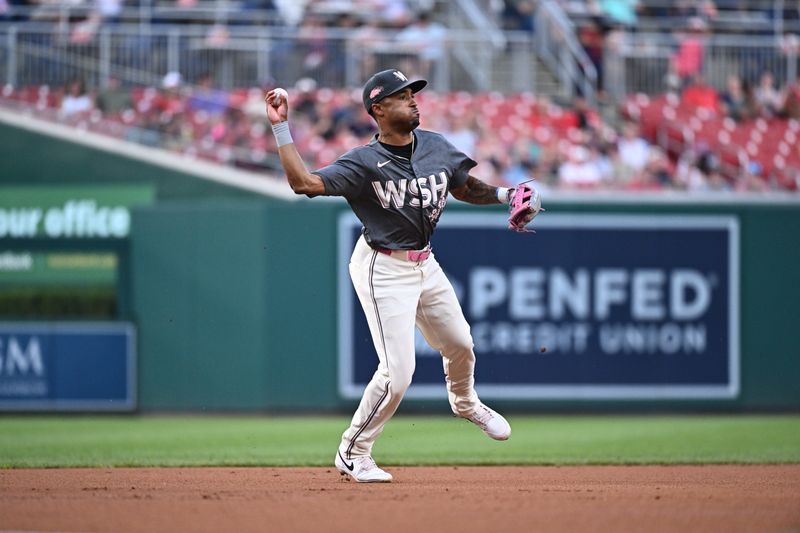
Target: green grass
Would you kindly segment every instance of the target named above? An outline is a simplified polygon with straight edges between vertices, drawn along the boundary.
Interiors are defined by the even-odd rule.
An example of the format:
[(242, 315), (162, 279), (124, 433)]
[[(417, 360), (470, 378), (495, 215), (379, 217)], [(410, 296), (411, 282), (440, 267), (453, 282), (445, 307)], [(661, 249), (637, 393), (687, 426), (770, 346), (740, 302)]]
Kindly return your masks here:
[[(513, 465), (760, 463), (800, 463), (800, 416), (773, 416), (509, 416), (514, 433), (508, 442), (492, 442), (470, 423), (450, 417), (396, 416), (387, 426), (374, 451), (375, 459), (386, 465), (456, 465), (509, 464)], [(101, 417), (68, 416), (1, 416), (0, 421), (0, 467), (137, 466), (330, 466), (342, 432), (350, 420), (344, 417), (105, 416)]]

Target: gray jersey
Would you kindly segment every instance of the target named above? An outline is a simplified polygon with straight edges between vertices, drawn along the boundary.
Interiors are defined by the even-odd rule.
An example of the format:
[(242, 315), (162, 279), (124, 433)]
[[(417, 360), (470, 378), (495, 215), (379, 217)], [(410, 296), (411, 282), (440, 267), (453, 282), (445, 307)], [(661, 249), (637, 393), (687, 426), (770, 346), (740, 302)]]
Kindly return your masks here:
[(382, 146), (375, 138), (368, 144), (349, 151), (332, 164), (313, 172), (321, 177), (325, 187), (325, 196), (344, 196), (364, 227), (364, 237), (371, 247), (393, 249), (422, 249), (428, 244), (440, 216), (446, 204), (450, 188), (463, 185), (476, 162), (457, 149), (440, 134), (424, 130), (415, 130), (415, 147), (411, 160), (395, 155)]

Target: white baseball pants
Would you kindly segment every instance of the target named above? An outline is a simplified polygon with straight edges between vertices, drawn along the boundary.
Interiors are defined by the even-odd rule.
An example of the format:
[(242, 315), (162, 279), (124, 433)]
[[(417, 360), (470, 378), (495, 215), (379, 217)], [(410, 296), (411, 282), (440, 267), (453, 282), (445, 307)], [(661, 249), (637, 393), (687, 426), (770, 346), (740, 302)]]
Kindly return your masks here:
[(415, 367), (415, 325), (419, 328), (430, 346), (441, 353), (451, 410), (458, 415), (470, 415), (479, 406), (479, 400), (474, 389), (474, 373), (475, 357), (470, 329), (451, 284), (433, 255), (421, 262), (411, 261), (392, 255), (386, 255), (370, 248), (362, 236), (357, 242), (349, 266), (351, 278), (367, 319), (379, 361), (378, 367), (367, 387), (349, 428), (343, 434), (340, 450), (347, 459), (371, 454), (372, 447), (385, 425), (395, 412), (411, 382)]

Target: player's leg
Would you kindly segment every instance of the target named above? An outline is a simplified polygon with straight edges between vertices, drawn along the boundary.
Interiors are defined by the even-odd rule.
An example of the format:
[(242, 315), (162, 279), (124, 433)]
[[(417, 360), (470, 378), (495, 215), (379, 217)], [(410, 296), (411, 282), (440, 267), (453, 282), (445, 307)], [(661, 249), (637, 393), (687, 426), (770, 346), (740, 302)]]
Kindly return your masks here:
[(429, 344), (442, 354), (449, 399), (454, 414), (461, 416), (473, 412), (480, 402), (474, 388), (474, 379), (475, 357), (470, 329), (451, 284), (434, 258), (430, 257), (423, 267), (423, 289), (417, 309), (417, 325)]
[(505, 419), (480, 401), (474, 387), (475, 354), (470, 329), (451, 284), (434, 257), (430, 257), (425, 264), (423, 271), (423, 289), (417, 311), (417, 325), (431, 347), (439, 351), (442, 355), (450, 405), (454, 413), (471, 421), (477, 425), (490, 437), (497, 440), (506, 440), (510, 435), (510, 427)]
[(370, 455), (374, 443), (397, 408), (411, 381), (415, 367), (414, 346), (414, 330), (416, 307), (421, 286), (421, 273), (413, 268), (412, 264), (375, 252), (359, 239), (350, 264), (350, 274), (368, 323), (379, 361), (378, 368), (367, 386), (350, 426), (343, 434), (340, 450), (346, 460)]

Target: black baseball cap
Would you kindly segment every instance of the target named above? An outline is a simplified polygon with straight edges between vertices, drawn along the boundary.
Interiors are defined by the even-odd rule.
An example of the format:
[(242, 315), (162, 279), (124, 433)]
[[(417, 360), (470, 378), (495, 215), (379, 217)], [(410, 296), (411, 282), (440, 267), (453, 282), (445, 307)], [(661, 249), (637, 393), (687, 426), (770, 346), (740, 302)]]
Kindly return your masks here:
[(427, 84), (426, 80), (409, 81), (407, 77), (400, 71), (396, 69), (389, 69), (374, 74), (366, 83), (364, 87), (362, 96), (364, 105), (368, 113), (372, 115), (371, 106), (386, 97), (396, 93), (406, 88), (410, 88), (414, 94), (423, 89)]

